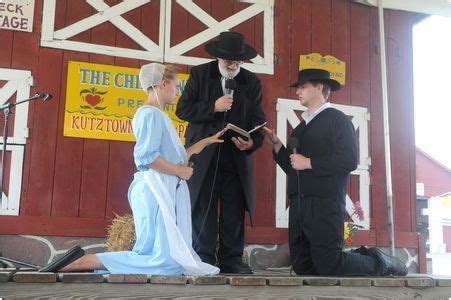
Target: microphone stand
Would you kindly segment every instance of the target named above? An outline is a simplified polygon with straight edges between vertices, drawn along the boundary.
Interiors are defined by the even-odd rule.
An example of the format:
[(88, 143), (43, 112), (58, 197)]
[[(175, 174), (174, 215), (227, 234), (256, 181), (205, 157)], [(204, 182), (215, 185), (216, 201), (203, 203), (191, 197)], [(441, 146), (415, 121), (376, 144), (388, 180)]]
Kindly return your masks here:
[(3, 198), (3, 182), (5, 170), (6, 150), (7, 143), (8, 125), (9, 116), (12, 112), (11, 113), (12, 108), (13, 108), (19, 104), (20, 104), (41, 98), (42, 95), (40, 93), (36, 93), (35, 95), (30, 98), (16, 102), (11, 102), (0, 106), (0, 110), (3, 110), (4, 116), (3, 140), (2, 151), (1, 169), (0, 180), (0, 188), (1, 198)]
[[(37, 93), (30, 98), (16, 102), (11, 102), (0, 106), (0, 110), (3, 110), (4, 114), (3, 142), (2, 148), (2, 152), (0, 180), (0, 191), (1, 201), (3, 198), (3, 182), (5, 170), (6, 152), (7, 143), (8, 125), (9, 116), (12, 112), (11, 111), (14, 107), (20, 104), (38, 99), (42, 97), (41, 93)], [(26, 263), (8, 258), (2, 256), (0, 251), (0, 261), (6, 261), (8, 262), (26, 266), (31, 268), (38, 269), (38, 266)]]

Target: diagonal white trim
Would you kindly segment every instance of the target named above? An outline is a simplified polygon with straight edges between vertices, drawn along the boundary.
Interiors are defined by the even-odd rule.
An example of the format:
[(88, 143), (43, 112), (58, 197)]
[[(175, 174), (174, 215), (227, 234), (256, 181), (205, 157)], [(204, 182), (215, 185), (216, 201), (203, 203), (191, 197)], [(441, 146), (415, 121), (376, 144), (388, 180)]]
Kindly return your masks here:
[[(238, 25), (263, 11), (258, 5), (253, 5), (219, 22), (213, 26), (199, 33), (168, 49), (167, 52), (170, 55), (180, 55), (189, 51), (201, 44), (206, 42), (219, 35), (220, 32), (226, 31)], [(179, 2), (180, 0), (176, 1)]]
[[(133, 1), (125, 1), (115, 5), (111, 7), (105, 4), (105, 9), (101, 10), (97, 13), (64, 28), (59, 30), (55, 31), (53, 37), (58, 40), (63, 40), (67, 39), (101, 24), (110, 20), (113, 18), (128, 12), (151, 1), (149, 0), (135, 0)], [(87, 0), (87, 3), (94, 7), (100, 7), (100, 2), (104, 1), (91, 0)]]
[(189, 12), (200, 21), (204, 24), (209, 27), (217, 26), (220, 23), (202, 9), (195, 3), (191, 0), (177, 0), (177, 3), (181, 6), (187, 11)]
[(0, 90), (0, 104), (4, 104), (5, 103), (16, 93), (18, 86), (18, 82), (16, 81), (10, 80), (12, 81), (8, 81)]
[[(143, 48), (149, 51), (152, 51), (158, 48), (158, 45), (156, 44), (139, 30), (127, 21), (121, 16), (117, 16), (110, 19), (109, 21), (125, 34), (128, 36), (139, 45)], [(110, 7), (101, 0), (87, 0), (87, 3), (93, 7), (100, 12), (106, 10)], [(143, 0), (141, 5), (150, 2), (150, 0)]]

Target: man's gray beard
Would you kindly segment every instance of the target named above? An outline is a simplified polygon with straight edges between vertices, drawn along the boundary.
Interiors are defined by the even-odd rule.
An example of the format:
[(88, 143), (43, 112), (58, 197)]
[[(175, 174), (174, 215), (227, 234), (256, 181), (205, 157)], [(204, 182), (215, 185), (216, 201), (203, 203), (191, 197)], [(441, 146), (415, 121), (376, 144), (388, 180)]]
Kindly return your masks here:
[(223, 77), (228, 78), (233, 78), (238, 75), (238, 74), (240, 71), (240, 67), (239, 67), (233, 72), (232, 73), (228, 72), (226, 68), (222, 68), (219, 64), (219, 62), (218, 61), (218, 65), (220, 73)]

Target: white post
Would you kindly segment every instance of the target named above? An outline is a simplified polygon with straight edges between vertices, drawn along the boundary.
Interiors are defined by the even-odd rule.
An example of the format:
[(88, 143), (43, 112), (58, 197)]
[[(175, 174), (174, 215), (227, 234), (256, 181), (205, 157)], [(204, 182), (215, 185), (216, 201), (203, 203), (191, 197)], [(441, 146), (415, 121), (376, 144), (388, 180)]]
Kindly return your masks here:
[(383, 109), (385, 156), (386, 174), (387, 209), (387, 213), (389, 230), (389, 240), (390, 254), (395, 256), (394, 237), (393, 203), (392, 185), (391, 166), (390, 143), (389, 123), (388, 102), (387, 82), (385, 38), (384, 27), (383, 0), (378, 0), (379, 23), (380, 43), (381, 65), (381, 83), (382, 87)]

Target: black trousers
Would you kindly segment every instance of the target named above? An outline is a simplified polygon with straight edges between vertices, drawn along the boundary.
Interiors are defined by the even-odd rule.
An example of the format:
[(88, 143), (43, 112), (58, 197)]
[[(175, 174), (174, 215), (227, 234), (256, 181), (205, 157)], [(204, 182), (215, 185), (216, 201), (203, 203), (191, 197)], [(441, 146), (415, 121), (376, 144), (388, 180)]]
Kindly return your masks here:
[(373, 275), (377, 274), (376, 260), (372, 257), (355, 253), (347, 253), (343, 252), (343, 247), (345, 204), (341, 199), (326, 198), (306, 197), (304, 198), (290, 198), (289, 223), (289, 244), (291, 260), (293, 269), (297, 274), (302, 275)]
[[(217, 253), (217, 257), (220, 264), (229, 265), (233, 265), (242, 261), (244, 246), (245, 212), (246, 207), (244, 194), (238, 173), (228, 144), (224, 143), (224, 147), (222, 148), (214, 187), (213, 182), (216, 164), (218, 156), (214, 156), (206, 175), (197, 200), (192, 210), (193, 242), (193, 248), (199, 255), (203, 261), (212, 264), (216, 263), (216, 251), (218, 232), (219, 234), (219, 247)], [(218, 218), (218, 201), (219, 203), (219, 221)], [(211, 203), (208, 209), (208, 207), (211, 197)], [(201, 229), (203, 223), (205, 217), (205, 223)]]

